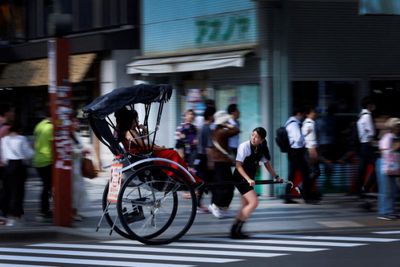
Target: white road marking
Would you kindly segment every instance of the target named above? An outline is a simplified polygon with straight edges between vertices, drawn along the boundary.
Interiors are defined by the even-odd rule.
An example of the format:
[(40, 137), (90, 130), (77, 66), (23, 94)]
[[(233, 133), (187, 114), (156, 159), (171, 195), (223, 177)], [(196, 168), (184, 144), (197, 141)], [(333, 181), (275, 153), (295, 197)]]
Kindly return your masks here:
[(400, 231), (380, 231), (378, 232), (372, 232), (375, 234), (400, 234)]
[[(244, 246), (237, 244), (232, 244), (216, 243), (216, 239), (207, 241), (214, 241), (209, 243), (199, 242), (189, 242), (192, 241), (203, 241), (207, 240), (207, 238), (199, 240), (191, 238), (186, 240), (183, 242), (177, 242), (169, 244), (168, 246), (179, 247), (194, 247), (211, 248), (209, 247), (218, 248), (234, 249), (247, 250), (253, 250), (272, 251), (276, 251), (299, 252), (314, 252), (328, 250), (328, 248), (321, 248), (315, 247), (311, 248), (303, 247), (278, 246), (271, 246), (249, 245)], [(144, 245), (136, 241), (124, 240), (112, 240), (108, 241), (103, 241), (103, 243), (107, 243), (129, 245)]]
[(315, 240), (321, 240), (342, 241), (347, 241), (366, 242), (389, 242), (400, 241), (400, 239), (379, 238), (359, 237), (355, 237), (333, 236), (313, 236), (291, 235), (285, 235), (265, 234), (256, 234), (258, 235), (254, 235), (254, 237), (261, 238), (273, 238), (294, 239)]
[(0, 254), (0, 259), (3, 260), (26, 261), (31, 262), (38, 262), (57, 263), (74, 264), (98, 266), (112, 266), (135, 267), (192, 267), (195, 265), (182, 265), (172, 264), (168, 263), (164, 264), (140, 262), (133, 262), (131, 261), (127, 262), (121, 261), (91, 260), (84, 259), (62, 258), (41, 257), (29, 256), (18, 256), (12, 255)]
[[(212, 255), (234, 256), (239, 257), (271, 257), (287, 255), (288, 254), (268, 253), (262, 253), (248, 252), (238, 251), (216, 250), (209, 250), (187, 249), (180, 249), (161, 247), (135, 246), (129, 246), (107, 245), (97, 245), (77, 244), (55, 243), (43, 243), (39, 244), (29, 245), (35, 247), (69, 248), (78, 249), (89, 249), (106, 250), (129, 251), (149, 252), (160, 253), (166, 253), (189, 254)], [(205, 248), (209, 248), (213, 245), (209, 244)]]
[[(365, 245), (367, 244), (361, 243), (353, 243), (333, 242), (311, 241), (288, 240), (263, 239), (250, 239), (238, 240), (234, 240), (227, 238), (220, 238), (216, 237), (211, 239), (222, 242), (245, 243), (268, 244), (272, 244), (295, 245), (315, 246), (319, 246), (323, 247), (325, 246), (332, 247), (352, 247)], [(204, 240), (203, 238), (199, 237), (195, 238), (191, 238), (191, 240), (200, 241)], [(205, 240), (210, 241), (210, 237)]]
[(98, 252), (82, 251), (60, 250), (39, 249), (11, 248), (0, 248), (0, 252), (17, 253), (43, 254), (53, 255), (76, 256), (96, 257), (111, 258), (134, 259), (160, 260), (162, 260), (192, 262), (217, 263), (226, 263), (239, 261), (242, 259), (215, 258), (207, 257), (195, 257), (173, 256), (168, 256), (148, 254), (134, 254), (114, 253)]

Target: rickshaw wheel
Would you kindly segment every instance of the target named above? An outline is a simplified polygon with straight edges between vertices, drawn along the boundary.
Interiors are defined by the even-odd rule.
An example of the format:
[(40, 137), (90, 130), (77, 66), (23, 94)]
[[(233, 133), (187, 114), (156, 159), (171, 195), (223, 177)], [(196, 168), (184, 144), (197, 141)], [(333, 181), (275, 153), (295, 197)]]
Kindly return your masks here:
[(116, 208), (116, 204), (114, 203), (110, 203), (107, 199), (109, 188), (109, 183), (107, 183), (104, 189), (102, 199), (102, 209), (104, 213), (104, 217), (106, 221), (110, 227), (113, 227), (113, 231), (114, 231), (123, 237), (130, 239), (135, 239), (135, 237), (129, 235), (129, 234), (124, 231), (124, 229), (119, 220), (118, 215)]
[[(188, 231), (193, 223), (196, 214), (197, 202), (195, 193), (193, 188), (187, 180), (186, 176), (181, 170), (165, 165), (156, 164), (145, 166), (135, 171), (127, 178), (122, 187), (119, 194), (117, 204), (117, 210), (120, 222), (130, 237), (132, 237), (140, 242), (150, 245), (156, 245), (167, 244), (176, 241)], [(183, 199), (180, 195), (180, 191), (186, 191), (191, 195), (191, 200)]]

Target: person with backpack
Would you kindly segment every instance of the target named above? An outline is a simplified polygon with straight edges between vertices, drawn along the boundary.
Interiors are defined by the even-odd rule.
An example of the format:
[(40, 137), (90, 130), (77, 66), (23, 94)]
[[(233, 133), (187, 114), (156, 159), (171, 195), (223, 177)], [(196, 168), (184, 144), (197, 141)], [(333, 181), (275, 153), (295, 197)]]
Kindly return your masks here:
[(368, 175), (368, 166), (373, 165), (371, 166), (375, 167), (375, 149), (373, 145), (373, 141), (375, 136), (375, 128), (373, 120), (372, 113), (375, 109), (375, 105), (370, 96), (362, 98), (362, 109), (359, 115), (357, 122), (357, 127), (359, 142), (359, 159), (360, 159), (358, 171), (357, 184), (357, 190), (360, 195), (364, 193), (369, 191), (370, 187), (376, 182), (375, 168)]
[[(311, 189), (311, 185), (309, 177), (309, 168), (306, 159), (306, 155), (305, 140), (301, 130), (302, 121), (305, 115), (303, 109), (295, 107), (293, 111), (292, 116), (287, 120), (285, 124), (285, 128), (287, 132), (289, 142), (288, 157), (289, 165), (289, 169), (288, 180), (293, 183), (295, 182), (295, 178), (296, 172), (300, 172), (303, 180), (302, 185), (302, 194), (305, 200), (309, 198)], [(289, 184), (286, 186), (284, 202), (286, 204), (293, 204), (298, 203), (292, 199), (291, 190), (291, 185)]]

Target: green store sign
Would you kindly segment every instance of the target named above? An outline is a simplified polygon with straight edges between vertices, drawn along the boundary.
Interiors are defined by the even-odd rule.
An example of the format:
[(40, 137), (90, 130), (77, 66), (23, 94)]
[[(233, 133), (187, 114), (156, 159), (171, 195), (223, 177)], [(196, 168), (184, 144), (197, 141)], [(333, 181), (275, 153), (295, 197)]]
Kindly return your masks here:
[(250, 14), (229, 14), (225, 15), (213, 16), (202, 17), (195, 20), (196, 35), (195, 40), (196, 45), (207, 45), (219, 43), (241, 43), (245, 42), (250, 41), (252, 21)]

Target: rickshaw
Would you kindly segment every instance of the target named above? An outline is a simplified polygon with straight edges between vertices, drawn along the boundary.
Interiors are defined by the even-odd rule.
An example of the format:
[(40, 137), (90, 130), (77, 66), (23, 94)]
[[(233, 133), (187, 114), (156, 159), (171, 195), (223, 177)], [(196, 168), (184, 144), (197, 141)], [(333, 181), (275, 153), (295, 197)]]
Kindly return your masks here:
[[(114, 155), (114, 160), (111, 166), (111, 177), (103, 192), (102, 205), (103, 212), (97, 227), (97, 231), (104, 219), (110, 226), (110, 234), (114, 231), (126, 238), (134, 240), (150, 245), (157, 245), (166, 244), (176, 241), (189, 230), (195, 219), (197, 207), (196, 188), (203, 186), (213, 186), (196, 181), (195, 177), (185, 168), (179, 164), (166, 158), (155, 157), (152, 152), (155, 145), (156, 135), (159, 131), (164, 104), (170, 100), (173, 88), (169, 85), (155, 85), (142, 84), (129, 87), (119, 88), (97, 98), (91, 103), (82, 109), (95, 135)], [(140, 137), (146, 140), (146, 149), (139, 153), (133, 154), (128, 152), (115, 136), (116, 126), (110, 115), (124, 107), (134, 109), (136, 104), (144, 105), (143, 125), (147, 129), (153, 129)], [(275, 182), (271, 180), (257, 181), (257, 184), (269, 184)], [(189, 193), (189, 197), (181, 195), (182, 191)], [(150, 125), (151, 114), (154, 122)]]

